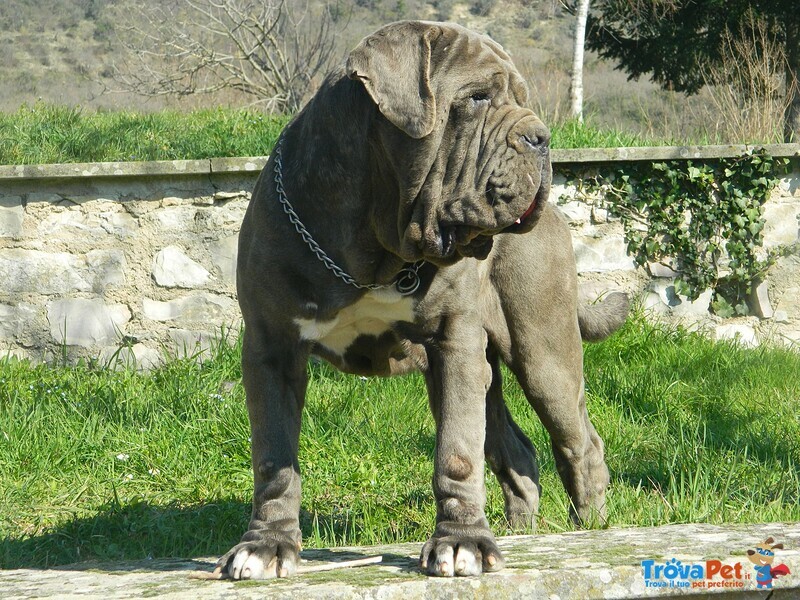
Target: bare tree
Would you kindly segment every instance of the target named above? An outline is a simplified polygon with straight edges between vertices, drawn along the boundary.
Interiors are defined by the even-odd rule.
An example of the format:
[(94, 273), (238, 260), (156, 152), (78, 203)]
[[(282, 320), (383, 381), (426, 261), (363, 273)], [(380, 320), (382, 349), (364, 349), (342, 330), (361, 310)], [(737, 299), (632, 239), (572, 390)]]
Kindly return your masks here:
[(582, 80), (584, 57), (584, 48), (586, 25), (589, 10), (590, 0), (579, 0), (577, 4), (576, 21), (573, 45), (573, 58), (571, 74), (570, 93), (570, 115), (582, 122), (583, 122), (583, 84)]
[(796, 90), (788, 89), (798, 84), (788, 75), (786, 47), (770, 35), (769, 24), (751, 11), (743, 18), (738, 31), (729, 31), (722, 35), (720, 52), (721, 60), (716, 70), (703, 73), (713, 102), (722, 118), (718, 125), (726, 139), (741, 139), (749, 141), (782, 141), (791, 99), (797, 96)]
[(111, 77), (123, 90), (147, 96), (186, 96), (192, 94), (210, 94), (227, 90), (238, 91), (269, 110), (277, 112), (294, 112), (299, 108), (317, 78), (328, 69), (335, 49), (336, 28), (330, 11), (325, 7), (314, 15), (307, 2), (279, 0), (167, 0), (153, 2), (148, 0), (131, 0), (117, 8), (118, 35), (126, 54), (111, 69)]

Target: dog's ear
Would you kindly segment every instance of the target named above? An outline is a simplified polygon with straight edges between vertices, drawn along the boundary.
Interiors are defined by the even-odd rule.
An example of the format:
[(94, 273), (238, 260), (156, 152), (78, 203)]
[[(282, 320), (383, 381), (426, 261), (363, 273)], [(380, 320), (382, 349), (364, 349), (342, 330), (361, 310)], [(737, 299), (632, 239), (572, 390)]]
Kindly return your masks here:
[(431, 87), (431, 43), (442, 34), (438, 26), (422, 23), (405, 22), (388, 26), (361, 41), (357, 47), (350, 52), (345, 70), (350, 78), (361, 81), (384, 117), (411, 137), (417, 139), (427, 136), (434, 128), (436, 116), (436, 99)]
[(783, 549), (784, 547), (783, 543), (777, 543), (779, 544), (772, 545), (772, 549)]
[(755, 551), (751, 549), (750, 549), (746, 552), (748, 556), (751, 556), (755, 554)]

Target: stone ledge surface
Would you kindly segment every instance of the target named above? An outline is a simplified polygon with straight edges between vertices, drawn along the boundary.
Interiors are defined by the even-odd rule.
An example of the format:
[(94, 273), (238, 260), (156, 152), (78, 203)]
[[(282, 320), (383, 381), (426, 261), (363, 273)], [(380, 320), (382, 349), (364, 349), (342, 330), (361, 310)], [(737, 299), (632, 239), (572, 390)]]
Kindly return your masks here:
[[(81, 179), (108, 177), (134, 177), (179, 176), (252, 172), (258, 173), (266, 163), (268, 156), (183, 160), (92, 163), (77, 163), (26, 165), (0, 165), (0, 181)], [(658, 160), (709, 159), (738, 156), (755, 148), (764, 148), (774, 157), (800, 157), (800, 144), (753, 145), (665, 146), (641, 147), (554, 149), (550, 152), (553, 164), (596, 163)]]
[[(83, 563), (45, 570), (24, 569), (0, 571), (0, 597), (6, 600), (36, 598), (70, 599), (99, 598), (106, 600), (152, 597), (180, 600), (236, 598), (251, 599), (301, 598), (314, 600), (445, 599), (537, 599), (560, 600), (603, 598), (680, 597), (749, 598), (800, 599), (800, 523), (719, 526), (691, 524), (644, 528), (614, 529), (500, 538), (499, 543), (506, 555), (507, 567), (499, 573), (467, 578), (445, 579), (426, 577), (417, 571), (417, 559), (421, 544), (404, 544), (302, 551), (303, 564), (333, 562), (381, 554), (383, 564), (299, 575), (286, 580), (253, 582), (203, 581), (189, 577), (193, 571), (212, 571), (214, 559), (162, 559), (146, 561), (107, 563)], [(743, 587), (661, 588), (645, 587), (642, 560), (652, 560), (661, 565), (674, 558), (686, 564), (718, 560), (725, 565), (741, 564)], [(773, 590), (757, 590), (752, 566), (745, 552), (771, 535), (787, 549), (778, 551), (774, 565), (786, 564), (792, 573), (775, 581)], [(718, 574), (711, 582), (724, 581)]]
[(552, 162), (556, 164), (561, 163), (590, 163), (644, 161), (679, 160), (688, 159), (713, 159), (739, 156), (754, 149), (763, 148), (773, 157), (784, 157), (788, 158), (800, 156), (800, 144), (789, 144), (731, 145), (677, 146), (628, 147), (606, 148), (555, 149), (551, 151)]
[(41, 180), (67, 180), (101, 178), (146, 177), (173, 177), (250, 172), (259, 173), (269, 158), (261, 155), (260, 157), (241, 157), (182, 160), (82, 163), (18, 165), (0, 165), (0, 181)]

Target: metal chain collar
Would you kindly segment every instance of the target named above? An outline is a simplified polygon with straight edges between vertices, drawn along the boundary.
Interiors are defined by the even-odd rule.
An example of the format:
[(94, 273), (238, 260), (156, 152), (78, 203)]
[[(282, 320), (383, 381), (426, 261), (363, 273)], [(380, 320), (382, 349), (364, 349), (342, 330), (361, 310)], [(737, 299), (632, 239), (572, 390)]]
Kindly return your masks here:
[(419, 261), (401, 270), (393, 284), (360, 284), (351, 276), (335, 263), (322, 249), (305, 227), (289, 201), (285, 192), (282, 177), (282, 142), (284, 138), (280, 137), (274, 149), (275, 158), (274, 165), (274, 180), (279, 202), (298, 233), (309, 248), (324, 265), (329, 270), (338, 278), (348, 284), (358, 289), (378, 290), (393, 286), (402, 296), (410, 295), (417, 291), (421, 283), (418, 273), (423, 261)]

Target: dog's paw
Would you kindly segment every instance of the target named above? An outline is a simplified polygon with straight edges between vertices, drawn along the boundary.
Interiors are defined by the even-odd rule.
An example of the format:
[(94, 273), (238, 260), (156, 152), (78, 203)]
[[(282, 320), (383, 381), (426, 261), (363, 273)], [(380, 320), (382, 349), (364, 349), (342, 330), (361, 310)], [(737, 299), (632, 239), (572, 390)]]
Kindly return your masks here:
[(463, 536), (454, 535), (442, 537), (432, 537), (423, 547), (420, 558), (420, 569), (429, 575), (446, 577), (459, 576), (472, 576), (479, 575), (483, 572), (491, 572), (501, 570), (505, 563), (503, 556), (491, 534), (487, 532), (486, 536)]
[(236, 580), (281, 578), (293, 575), (296, 571), (300, 561), (299, 554), (300, 545), (299, 536), (284, 532), (260, 531), (250, 531), (245, 534), (242, 542), (236, 545), (217, 562), (215, 571)]

